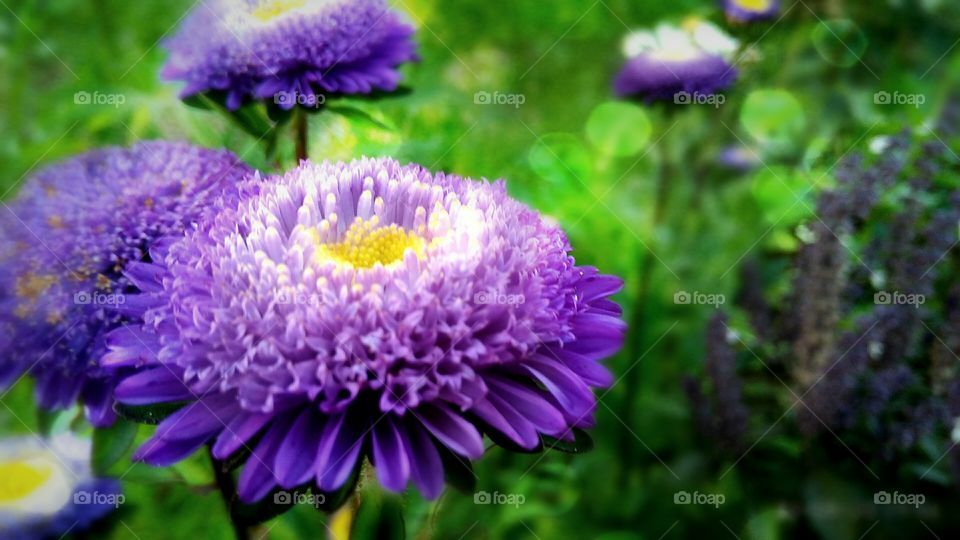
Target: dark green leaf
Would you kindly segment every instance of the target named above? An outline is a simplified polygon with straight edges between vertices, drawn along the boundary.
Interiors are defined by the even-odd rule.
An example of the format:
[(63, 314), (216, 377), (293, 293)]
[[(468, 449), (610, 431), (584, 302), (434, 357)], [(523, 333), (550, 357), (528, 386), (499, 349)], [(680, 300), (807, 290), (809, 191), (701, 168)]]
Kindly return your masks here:
[(106, 475), (112, 466), (124, 457), (134, 444), (139, 426), (133, 422), (119, 418), (111, 427), (95, 429), (93, 434), (91, 462), (93, 470), (96, 475)]
[(575, 440), (571, 442), (546, 436), (541, 437), (544, 447), (550, 449), (568, 453), (578, 454), (589, 452), (595, 447), (592, 438), (585, 431), (574, 428), (573, 432)]
[(118, 403), (114, 404), (114, 410), (120, 417), (136, 423), (154, 425), (158, 424), (188, 403), (184, 402), (174, 402), (172, 403), (164, 403), (145, 406), (129, 406)]
[(444, 469), (445, 479), (448, 484), (460, 491), (472, 495), (476, 490), (477, 478), (474, 472), (470, 461), (453, 453), (440, 444), (437, 448), (440, 454)]
[(369, 113), (363, 110), (353, 107), (341, 105), (325, 107), (327, 111), (340, 115), (350, 120), (368, 124), (383, 130), (390, 131), (394, 131), (391, 127), (378, 120)]

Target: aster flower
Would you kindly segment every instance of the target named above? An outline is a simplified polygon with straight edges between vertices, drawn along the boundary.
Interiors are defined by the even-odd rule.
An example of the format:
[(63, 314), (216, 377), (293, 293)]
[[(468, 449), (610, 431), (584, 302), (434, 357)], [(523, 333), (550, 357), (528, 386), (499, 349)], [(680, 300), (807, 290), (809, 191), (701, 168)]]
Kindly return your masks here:
[(722, 0), (722, 4), (726, 15), (729, 21), (736, 23), (746, 23), (771, 19), (775, 17), (779, 11), (779, 0)]
[(128, 149), (113, 148), (95, 151), (45, 169), (28, 180), (18, 197), (0, 210), (3, 232), (0, 236), (0, 308), (0, 340), (5, 354), (0, 364), (0, 385), (10, 385), (27, 370), (35, 377), (38, 403), (45, 409), (67, 409), (80, 397), (87, 408), (87, 416), (96, 425), (109, 425), (113, 419), (112, 400), (113, 376), (96, 366), (95, 360), (105, 352), (104, 335), (123, 321), (123, 308), (129, 307), (125, 293), (131, 284), (121, 273), (125, 264), (146, 259), (157, 238), (178, 234), (207, 212), (210, 204), (252, 171), (229, 152), (208, 150), (177, 143), (145, 142)]
[(47, 440), (36, 437), (26, 437), (0, 440), (0, 537), (25, 540), (49, 538), (61, 538), (69, 532), (80, 533), (115, 509), (123, 500), (119, 482), (113, 479), (95, 478), (92, 474), (89, 461), (91, 441), (66, 433)]
[(641, 31), (630, 34), (624, 42), (624, 51), (628, 59), (614, 80), (614, 92), (621, 97), (638, 97), (648, 101), (671, 100), (679, 93), (710, 95), (726, 88), (734, 82), (739, 73), (729, 60), (737, 47), (737, 42), (709, 23), (689, 18), (682, 27), (664, 24), (651, 31)]
[(298, 104), (313, 107), (323, 103), (325, 94), (368, 94), (375, 91), (394, 91), (401, 77), (397, 69), (401, 64), (417, 59), (412, 39), (413, 29), (382, 0), (215, 0), (204, 2), (192, 11), (174, 37), (166, 43), (170, 57), (161, 74), (167, 79), (186, 82), (181, 97), (213, 91), (225, 92), (227, 109), (235, 110), (248, 100), (270, 99), (286, 110)]
[(618, 306), (607, 298), (621, 288), (621, 280), (575, 264), (562, 230), (508, 196), (502, 183), (476, 182), (385, 159), (365, 159), (345, 164), (305, 164), (287, 174), (258, 184), (258, 193), (219, 213), (214, 221), (170, 245), (165, 257), (128, 267), (127, 275), (144, 293), (133, 302), (144, 321), (113, 331), (104, 365), (141, 368), (117, 387), (117, 400), (132, 406), (187, 401), (186, 405), (163, 421), (135, 456), (153, 465), (173, 464), (209, 442), (215, 459), (233, 461), (246, 450), (251, 453), (239, 477), (240, 500), (257, 501), (279, 486), (285, 489), (310, 484), (326, 492), (341, 488), (367, 455), (384, 487), (399, 492), (411, 482), (427, 497), (436, 498), (442, 490), (446, 457), (478, 459), (484, 451), (482, 434), (511, 449), (540, 450), (543, 436), (573, 441), (574, 429), (591, 427), (596, 403), (591, 388), (609, 386), (612, 377), (599, 361), (619, 350), (625, 331)]

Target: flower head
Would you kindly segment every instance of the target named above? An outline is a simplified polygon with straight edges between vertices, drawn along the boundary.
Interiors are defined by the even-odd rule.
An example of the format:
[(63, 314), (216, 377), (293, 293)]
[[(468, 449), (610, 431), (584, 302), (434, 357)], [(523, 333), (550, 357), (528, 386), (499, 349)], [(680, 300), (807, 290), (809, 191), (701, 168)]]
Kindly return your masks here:
[(124, 500), (117, 480), (93, 477), (89, 462), (91, 442), (66, 433), (48, 440), (32, 437), (0, 440), (0, 537), (26, 540), (64, 537), (68, 532), (79, 533), (107, 514)]
[(212, 440), (214, 457), (225, 460), (248, 446), (253, 447), (239, 480), (242, 500), (257, 501), (278, 486), (286, 489), (311, 483), (325, 492), (341, 487), (367, 454), (384, 486), (398, 492), (411, 482), (431, 499), (442, 491), (445, 459), (451, 453), (475, 460), (483, 453), (482, 433), (510, 448), (539, 449), (542, 436), (572, 440), (572, 429), (592, 426), (595, 400), (590, 388), (608, 385), (612, 377), (598, 362), (619, 350), (625, 329), (618, 306), (607, 298), (621, 288), (621, 280), (575, 264), (563, 231), (507, 195), (503, 183), (476, 182), (385, 159), (365, 159), (345, 164), (305, 164), (283, 176), (258, 183), (257, 193), (220, 212), (215, 220), (170, 246), (165, 258), (127, 268), (144, 293), (136, 302), (144, 322), (114, 331), (104, 365), (142, 367), (117, 387), (117, 399), (131, 405), (184, 401), (191, 402), (160, 424), (154, 437), (138, 450), (138, 457), (158, 466), (178, 461)]
[(394, 91), (401, 77), (396, 69), (402, 64), (416, 59), (412, 28), (382, 0), (213, 0), (196, 7), (167, 45), (171, 55), (163, 71), (165, 79), (185, 81), (182, 97), (210, 91), (224, 91), (228, 108), (235, 109), (250, 99), (270, 99), (288, 110), (297, 104), (316, 106), (326, 94), (367, 94), (377, 90)]
[(0, 345), (4, 346), (4, 357), (0, 365), (0, 384), (10, 384), (28, 370), (35, 376), (39, 405), (49, 409), (68, 408), (80, 397), (87, 406), (88, 418), (98, 425), (112, 422), (112, 378), (93, 361), (105, 352), (103, 335), (122, 321), (128, 298), (125, 293), (132, 284), (122, 275), (123, 267), (133, 261), (145, 260), (156, 239), (180, 233), (209, 211), (210, 204), (252, 171), (229, 152), (206, 150), (179, 143), (145, 142), (128, 149), (115, 148), (91, 152), (43, 170), (28, 181), (17, 198), (0, 210), (3, 233), (0, 237)]
[(757, 21), (773, 19), (779, 11), (779, 0), (722, 0), (722, 4), (727, 17), (730, 21), (740, 23), (747, 23)]
[(675, 100), (678, 93), (709, 95), (726, 88), (736, 79), (738, 72), (729, 61), (738, 45), (736, 41), (711, 24), (697, 19), (688, 19), (681, 27), (663, 24), (653, 30), (636, 32), (629, 35), (624, 42), (624, 51), (628, 59), (614, 81), (614, 91), (620, 97), (639, 97), (649, 101), (666, 100)]

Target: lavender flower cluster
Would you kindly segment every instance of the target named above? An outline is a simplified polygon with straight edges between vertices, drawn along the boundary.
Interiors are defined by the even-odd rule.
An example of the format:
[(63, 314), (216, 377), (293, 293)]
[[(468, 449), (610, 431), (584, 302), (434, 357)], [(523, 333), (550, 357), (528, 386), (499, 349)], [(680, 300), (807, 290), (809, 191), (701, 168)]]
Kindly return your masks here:
[[(922, 442), (933, 440), (951, 455), (955, 472), (960, 473), (960, 457), (953, 451), (950, 435), (960, 411), (960, 374), (955, 367), (960, 347), (960, 288), (950, 283), (960, 264), (955, 248), (960, 220), (960, 167), (943, 138), (957, 133), (960, 122), (960, 100), (951, 100), (935, 129), (941, 137), (925, 136), (906, 131), (875, 141), (876, 155), (854, 154), (844, 159), (835, 171), (836, 186), (818, 194), (815, 210), (817, 218), (802, 226), (801, 247), (793, 257), (789, 293), (777, 309), (770, 304), (760, 268), (779, 262), (770, 257), (745, 265), (738, 303), (757, 342), (749, 347), (762, 356), (764, 384), (796, 404), (794, 418), (799, 437), (833, 443), (835, 435), (856, 454), (899, 464), (918, 457)], [(733, 370), (736, 357), (717, 318), (708, 329), (707, 386), (691, 377), (685, 383), (699, 431), (735, 453), (743, 447), (745, 434), (751, 433), (750, 417), (764, 415), (763, 403), (745, 403), (741, 392), (747, 372)]]

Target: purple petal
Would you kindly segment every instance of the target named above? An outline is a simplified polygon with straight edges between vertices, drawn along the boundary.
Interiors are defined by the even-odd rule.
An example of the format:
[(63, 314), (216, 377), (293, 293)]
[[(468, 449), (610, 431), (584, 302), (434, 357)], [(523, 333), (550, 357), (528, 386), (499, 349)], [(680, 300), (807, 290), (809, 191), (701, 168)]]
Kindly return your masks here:
[(291, 489), (306, 482), (315, 471), (315, 464), (318, 454), (318, 448), (324, 422), (323, 418), (314, 407), (306, 407), (296, 420), (291, 428), (277, 454), (275, 462), (275, 470), (281, 487)]
[(443, 405), (437, 406), (426, 406), (417, 411), (418, 416), (430, 432), (447, 447), (459, 454), (472, 459), (476, 459), (482, 456), (484, 449), (481, 435), (476, 428), (462, 417)]
[(410, 473), (410, 466), (405, 449), (406, 445), (392, 418), (388, 414), (376, 424), (372, 433), (372, 457), (380, 483), (387, 489), (397, 492), (405, 490)]

